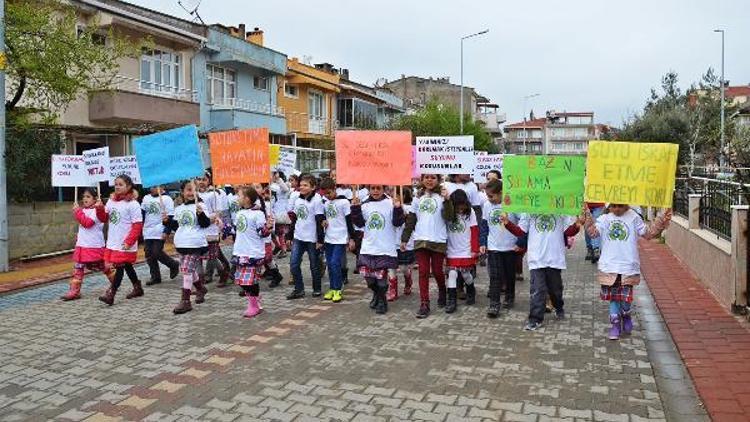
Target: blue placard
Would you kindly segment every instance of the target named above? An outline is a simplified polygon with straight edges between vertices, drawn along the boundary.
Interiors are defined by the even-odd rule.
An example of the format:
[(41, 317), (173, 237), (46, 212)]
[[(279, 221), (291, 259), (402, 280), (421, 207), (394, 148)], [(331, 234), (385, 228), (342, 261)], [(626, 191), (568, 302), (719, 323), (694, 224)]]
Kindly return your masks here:
[(197, 129), (195, 125), (190, 125), (134, 139), (134, 147), (143, 186), (150, 187), (179, 181), (201, 176), (205, 174), (198, 139)]

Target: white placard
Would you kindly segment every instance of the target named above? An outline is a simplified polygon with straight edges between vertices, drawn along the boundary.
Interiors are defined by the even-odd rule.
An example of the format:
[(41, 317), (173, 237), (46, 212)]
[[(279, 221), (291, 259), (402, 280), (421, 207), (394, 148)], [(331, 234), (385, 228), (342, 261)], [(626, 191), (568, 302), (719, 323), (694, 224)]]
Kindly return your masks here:
[(51, 160), (51, 168), (52, 186), (57, 187), (62, 187), (91, 186), (94, 184), (90, 180), (84, 164), (84, 160), (83, 156), (77, 155), (52, 155)]
[(486, 151), (475, 151), (475, 155), (478, 156), (486, 156), (490, 154)]
[(475, 165), (474, 144), (473, 136), (448, 136), (444, 137), (416, 137), (416, 171), (420, 174), (473, 174)]
[(274, 166), (273, 170), (282, 172), (285, 176), (289, 176), (295, 170), (296, 166), (296, 162), (297, 156), (296, 151), (288, 149), (281, 147), (279, 155), (279, 160), (276, 166)]
[(502, 173), (503, 154), (494, 154), (490, 155), (481, 155), (476, 157), (476, 164), (473, 176), (474, 182), (479, 183), (483, 183), (487, 182), (487, 173), (492, 170), (496, 170)]
[(83, 155), (85, 163), (85, 167), (92, 182), (108, 182), (110, 173), (109, 155), (109, 151), (108, 147), (103, 147), (84, 151)]
[(136, 156), (130, 155), (131, 156), (110, 157), (109, 162), (110, 162), (109, 185), (113, 187), (115, 178), (123, 174), (129, 176), (134, 184), (141, 184), (140, 172), (139, 171)]

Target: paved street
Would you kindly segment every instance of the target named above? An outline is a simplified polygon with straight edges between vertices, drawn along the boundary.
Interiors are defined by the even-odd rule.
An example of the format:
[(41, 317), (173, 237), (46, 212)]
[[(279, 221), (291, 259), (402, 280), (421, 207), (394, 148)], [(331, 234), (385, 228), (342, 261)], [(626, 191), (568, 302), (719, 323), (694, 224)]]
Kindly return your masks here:
[[(605, 339), (607, 325), (606, 305), (599, 300), (593, 265), (582, 260), (581, 241), (569, 255), (569, 270), (564, 274), (567, 317), (566, 321), (546, 321), (544, 329), (531, 333), (520, 331), (528, 308), (528, 282), (519, 283), (517, 308), (496, 321), (485, 318), (487, 273), (480, 268), (479, 303), (449, 316), (437, 311), (425, 321), (414, 318), (418, 297), (399, 298), (385, 317), (374, 316), (368, 308), (369, 292), (355, 275), (340, 305), (309, 298), (291, 302), (283, 300), (288, 288), (264, 291), (265, 313), (251, 321), (239, 317), (245, 306), (233, 287), (218, 291), (211, 286), (207, 301), (186, 315), (175, 316), (170, 312), (180, 295), (176, 281), (148, 289), (144, 298), (125, 301), (125, 288), (110, 309), (95, 300), (105, 283), (100, 275), (86, 281), (83, 300), (62, 304), (56, 298), (65, 288), (64, 282), (0, 297), (0, 355), (5, 357), (0, 373), (0, 420), (199, 420), (386, 420), (621, 421), (666, 420), (667, 397), (660, 395), (640, 319), (632, 336), (617, 343)], [(694, 406), (687, 381), (685, 407)], [(638, 293), (647, 303), (651, 298), (643, 285)], [(144, 266), (138, 272), (147, 280)]]

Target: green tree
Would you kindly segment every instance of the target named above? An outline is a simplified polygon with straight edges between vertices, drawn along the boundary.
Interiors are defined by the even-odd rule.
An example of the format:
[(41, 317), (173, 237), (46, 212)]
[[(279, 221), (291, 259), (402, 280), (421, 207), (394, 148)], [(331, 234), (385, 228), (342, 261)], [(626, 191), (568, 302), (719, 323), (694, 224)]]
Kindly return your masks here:
[(103, 32), (96, 22), (79, 26), (74, 7), (59, 0), (7, 0), (5, 25), (7, 61), (6, 71), (8, 96), (6, 101), (8, 186), (10, 198), (19, 202), (50, 198), (50, 155), (61, 151), (64, 141), (62, 134), (51, 125), (70, 103), (92, 91), (108, 89), (119, 68), (120, 58), (139, 55), (141, 47), (149, 45), (149, 40), (134, 42), (110, 29)]
[(116, 33), (111, 28), (103, 33), (95, 21), (85, 25), (77, 25), (76, 8), (57, 0), (6, 0), (6, 33), (8, 92), (11, 93), (6, 103), (6, 110), (20, 113), (19, 107), (48, 119), (53, 118), (70, 103), (88, 92), (108, 88), (119, 69), (119, 58), (137, 55), (140, 50), (139, 45)]
[[(460, 124), (460, 112), (453, 107), (441, 103), (432, 98), (424, 107), (413, 114), (408, 114), (401, 116), (393, 121), (391, 127), (396, 130), (410, 130), (414, 136), (452, 136), (461, 135)], [(464, 126), (463, 135), (473, 135), (475, 149), (494, 153), (498, 153), (498, 148), (485, 128), (483, 122), (475, 120), (468, 112), (464, 117)]]

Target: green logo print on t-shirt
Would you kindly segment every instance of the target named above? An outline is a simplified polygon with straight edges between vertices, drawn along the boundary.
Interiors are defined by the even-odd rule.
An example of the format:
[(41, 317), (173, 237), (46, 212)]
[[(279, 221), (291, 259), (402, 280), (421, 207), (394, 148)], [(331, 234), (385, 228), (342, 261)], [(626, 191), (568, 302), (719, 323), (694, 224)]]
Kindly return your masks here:
[(447, 227), (450, 232), (457, 233), (463, 233), (465, 229), (465, 224), (460, 218), (449, 223)]
[(306, 220), (309, 214), (308, 211), (307, 207), (303, 205), (300, 205), (296, 210), (295, 212), (297, 216), (297, 218), (302, 220)]
[(338, 215), (338, 213), (334, 204), (332, 203), (328, 203), (325, 209), (325, 215), (327, 219), (335, 219)]
[(435, 214), (438, 208), (436, 200), (428, 197), (421, 200), (419, 206), (419, 211), (429, 214)]
[(546, 215), (539, 215), (536, 217), (535, 226), (538, 232), (551, 232), (555, 230), (556, 224), (556, 220), (554, 215), (544, 214)]
[(237, 219), (236, 230), (239, 233), (243, 233), (247, 230), (248, 224), (247, 219), (245, 215), (239, 215)]
[(608, 236), (610, 240), (617, 241), (626, 241), (629, 237), (629, 231), (627, 225), (620, 221), (612, 221), (610, 225), (609, 230)]
[(191, 227), (195, 225), (195, 220), (194, 215), (191, 211), (187, 210), (183, 210), (179, 215), (177, 219), (178, 222), (181, 227)]
[(385, 219), (383, 215), (378, 212), (373, 212), (369, 217), (367, 224), (368, 230), (383, 230), (385, 226)]
[(152, 202), (146, 205), (146, 214), (151, 215), (157, 215), (161, 214), (161, 210), (159, 206), (156, 202)]
[(120, 215), (117, 209), (112, 209), (109, 213), (109, 223), (115, 225), (119, 223), (121, 219)]

